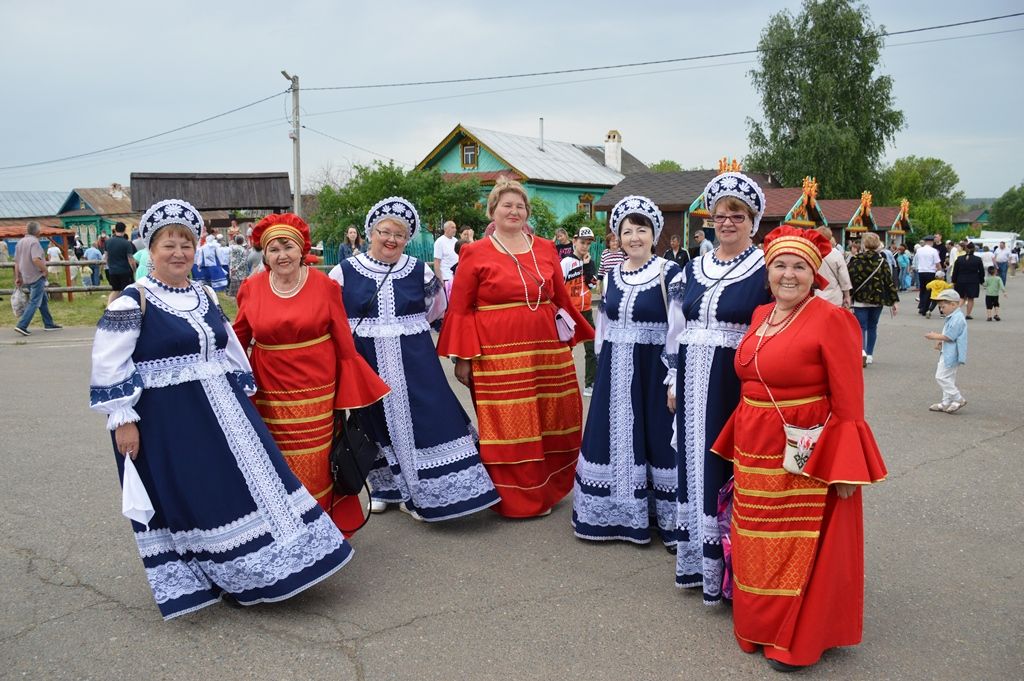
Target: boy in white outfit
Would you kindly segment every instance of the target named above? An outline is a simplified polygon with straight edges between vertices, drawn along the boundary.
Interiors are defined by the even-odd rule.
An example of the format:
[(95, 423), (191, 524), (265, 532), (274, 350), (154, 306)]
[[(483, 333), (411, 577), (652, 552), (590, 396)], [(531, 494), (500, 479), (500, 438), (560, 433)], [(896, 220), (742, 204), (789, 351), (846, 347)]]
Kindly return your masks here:
[(936, 341), (936, 349), (940, 351), (935, 377), (938, 384), (942, 391), (942, 401), (931, 405), (929, 410), (950, 413), (958, 411), (967, 403), (955, 384), (958, 367), (966, 363), (967, 353), (967, 338), (968, 334), (966, 320), (960, 308), (960, 296), (954, 289), (947, 289), (939, 292), (936, 297), (940, 311), (946, 318), (942, 332), (929, 332), (924, 338)]

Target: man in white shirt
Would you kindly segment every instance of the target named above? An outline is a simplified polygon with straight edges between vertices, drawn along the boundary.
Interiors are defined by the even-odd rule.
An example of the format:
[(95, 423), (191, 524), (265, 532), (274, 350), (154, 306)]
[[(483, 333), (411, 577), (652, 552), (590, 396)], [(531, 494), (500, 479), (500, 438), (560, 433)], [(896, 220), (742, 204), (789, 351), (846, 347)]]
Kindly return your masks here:
[(459, 259), (454, 247), (458, 240), (455, 236), (457, 225), (452, 221), (446, 221), (443, 226), (444, 233), (435, 240), (434, 247), (434, 274), (444, 282), (450, 282), (453, 277), (452, 267), (456, 265)]
[[(845, 258), (841, 252), (833, 248), (822, 261), (819, 272), (828, 282), (827, 288), (816, 290), (816, 295), (827, 300), (835, 305), (849, 308), (851, 304), (851, 283)], [(835, 244), (832, 234), (831, 229), (826, 226), (822, 226), (815, 229)]]
[(1009, 266), (1011, 250), (1007, 247), (1006, 243), (1001, 241), (994, 252), (994, 261), (999, 275), (1005, 286)]
[(714, 250), (714, 246), (712, 242), (706, 239), (706, 236), (703, 230), (698, 230), (694, 235), (698, 250), (697, 257), (699, 257)]
[(914, 266), (918, 274), (919, 291), (918, 312), (921, 316), (926, 316), (930, 303), (930, 292), (927, 288), (927, 284), (931, 282), (935, 277), (936, 270), (939, 266), (941, 261), (938, 251), (933, 246), (934, 236), (930, 235), (924, 237), (924, 244), (918, 247), (914, 256)]

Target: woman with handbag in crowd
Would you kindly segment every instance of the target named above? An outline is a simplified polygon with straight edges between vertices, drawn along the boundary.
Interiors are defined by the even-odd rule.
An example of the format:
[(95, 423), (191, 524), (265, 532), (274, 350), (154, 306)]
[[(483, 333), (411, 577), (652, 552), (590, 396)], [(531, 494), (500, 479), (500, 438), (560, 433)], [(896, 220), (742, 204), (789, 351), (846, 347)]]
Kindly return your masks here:
[(475, 436), (470, 420), (447, 382), (431, 337), (429, 325), (442, 317), (448, 305), (439, 278), (422, 261), (402, 253), (405, 245), (420, 225), (415, 207), (402, 197), (389, 197), (377, 203), (366, 215), (365, 232), (370, 245), (368, 254), (357, 254), (338, 264), (329, 275), (341, 285), (344, 304), (359, 352), (391, 388), (391, 394), (364, 411), (364, 425), (379, 447), (379, 457), (369, 475), (372, 511), (381, 512), (392, 502), (418, 519), (437, 522), (466, 515), (498, 503), (498, 495), (480, 459)]
[(873, 354), (877, 338), (877, 328), (883, 306), (890, 306), (893, 317), (897, 314), (899, 300), (897, 287), (886, 259), (881, 253), (881, 240), (876, 234), (868, 232), (863, 235), (859, 252), (851, 258), (848, 266), (851, 285), (851, 295), (853, 302), (853, 312), (862, 330), (862, 367), (873, 363)]
[(572, 305), (553, 243), (528, 233), (529, 199), (519, 182), (500, 178), (488, 197), (487, 208), (496, 228), (489, 237), (463, 246), (447, 315), (436, 348), (439, 356), (456, 358), (455, 378), (471, 389), (479, 425), (481, 457), (502, 500), (494, 509), (505, 517), (521, 518), (546, 515), (571, 489), (582, 433), (582, 401), (570, 345), (593, 338), (593, 328)]
[(90, 399), (93, 410), (107, 415), (121, 478), (130, 491), (133, 469), (145, 488), (153, 509), (147, 524), (132, 521), (136, 542), (161, 614), (168, 619), (194, 611), (228, 597), (243, 605), (283, 600), (326, 578), (348, 561), (353, 553), (346, 540), (291, 471), (248, 396), (256, 391), (246, 354), (210, 290), (188, 279), (203, 221), (198, 211), (187, 202), (171, 199), (154, 204), (141, 218), (140, 234), (151, 253), (151, 271), (110, 304), (97, 326), (93, 352)]
[(254, 401), (292, 470), (343, 531), (359, 527), (363, 518), (359, 497), (334, 495), (329, 460), (336, 410), (361, 408), (377, 402), (389, 392), (388, 386), (379, 378), (356, 351), (337, 283), (316, 269), (303, 264), (310, 247), (308, 224), (295, 214), (271, 214), (262, 219), (253, 230), (252, 241), (261, 245), (267, 270), (246, 278), (237, 294), (238, 310), (233, 327), (243, 346), (247, 348), (258, 388)]
[(575, 477), (572, 521), (576, 537), (596, 541), (619, 540), (648, 545), (653, 525), (665, 546), (674, 551), (677, 526), (676, 495), (678, 481), (675, 451), (671, 445), (673, 417), (666, 404), (663, 390), (668, 370), (662, 360), (668, 328), (666, 281), (674, 279), (681, 269), (676, 263), (654, 255), (654, 247), (665, 223), (661, 212), (649, 198), (628, 195), (617, 203), (610, 214), (611, 229), (618, 237), (628, 259), (609, 272), (601, 313), (601, 336), (595, 340), (601, 357)]
[(734, 465), (735, 479), (731, 529), (734, 633), (742, 650), (751, 654), (761, 649), (772, 667), (782, 672), (816, 663), (824, 649), (853, 645), (861, 641), (864, 582), (862, 495), (859, 487), (883, 480), (887, 472), (870, 428), (864, 420), (864, 388), (859, 356), (861, 333), (851, 313), (813, 295), (813, 286), (824, 284), (817, 272), (831, 245), (818, 232), (783, 226), (766, 235), (764, 242), (769, 284), (776, 302), (759, 307), (735, 355), (735, 367), (742, 383), (742, 400), (714, 444), (712, 450)]
[(718, 522), (719, 494), (732, 474), (730, 465), (710, 452), (710, 446), (739, 401), (739, 381), (733, 367), (734, 352), (748, 326), (754, 309), (769, 300), (762, 251), (751, 243), (766, 205), (760, 186), (740, 172), (728, 172), (713, 178), (703, 193), (716, 230), (717, 247), (691, 260), (669, 285), (670, 317), (666, 348), (670, 408), (676, 412), (674, 443), (678, 452), (678, 530), (676, 554), (676, 585), (681, 588), (702, 588), (705, 605), (718, 604), (723, 597), (724, 570), (722, 537)]

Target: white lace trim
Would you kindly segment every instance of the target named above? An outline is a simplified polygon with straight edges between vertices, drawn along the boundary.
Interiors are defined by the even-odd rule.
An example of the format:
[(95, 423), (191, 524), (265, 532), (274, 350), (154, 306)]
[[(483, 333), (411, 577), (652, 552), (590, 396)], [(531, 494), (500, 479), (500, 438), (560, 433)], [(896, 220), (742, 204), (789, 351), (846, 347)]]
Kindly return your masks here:
[(140, 421), (140, 417), (132, 407), (128, 406), (119, 409), (109, 414), (107, 421), (107, 429), (112, 431), (122, 425)]
[[(431, 331), (424, 312), (416, 314), (393, 317), (366, 317), (358, 327), (356, 335), (362, 337), (376, 338), (409, 336)], [(360, 318), (349, 318), (350, 327), (355, 328)]]
[(605, 340), (613, 343), (624, 344), (635, 344), (664, 346), (666, 342), (668, 326), (667, 324), (630, 322), (628, 326), (616, 326), (614, 322), (607, 329), (605, 333)]
[[(236, 520), (216, 528), (205, 530), (201, 529), (173, 532), (166, 528), (136, 532), (135, 537), (140, 554), (143, 558), (156, 556), (162, 553), (173, 552), (181, 554), (192, 552), (220, 553), (232, 550), (269, 532), (270, 528), (259, 511), (255, 511)], [(315, 507), (317, 503), (305, 488), (300, 488), (289, 495), (288, 502), (301, 515)]]
[(315, 521), (302, 528), (302, 533), (289, 541), (276, 541), (249, 554), (221, 563), (208, 560), (173, 561), (145, 570), (157, 603), (164, 603), (209, 588), (214, 584), (230, 593), (238, 593), (271, 585), (313, 565), (341, 547), (344, 538), (326, 514), (321, 514)]
[[(631, 473), (632, 489), (647, 488), (650, 480), (650, 485), (655, 489), (666, 492), (674, 492), (678, 484), (677, 468), (659, 468), (651, 466), (633, 464)], [(579, 479), (590, 487), (605, 488), (610, 488), (614, 473), (612, 465), (592, 462), (581, 456), (578, 462), (576, 473)]]
[(717, 311), (721, 297), (730, 285), (754, 275), (764, 266), (764, 257), (761, 249), (755, 249), (733, 270), (733, 260), (723, 265), (715, 263), (711, 251), (698, 259), (693, 268), (694, 279), (705, 287), (699, 309), (699, 317), (695, 320), (687, 320), (687, 325), (697, 325), (705, 329), (718, 329), (745, 333), (749, 325), (722, 322), (718, 320)]
[[(574, 484), (573, 505), (577, 523), (595, 527), (626, 527), (642, 531), (650, 526), (651, 505), (647, 498), (636, 498), (632, 495), (627, 498), (617, 498), (587, 494), (580, 486), (578, 481)], [(670, 545), (676, 543), (671, 538), (676, 525), (675, 503), (669, 500), (655, 500), (653, 509), (657, 524), (666, 544)]]
[(719, 323), (714, 325), (720, 328), (686, 328), (677, 336), (678, 344), (690, 346), (698, 345), (716, 347), (725, 347), (736, 349), (746, 332), (748, 325)]
[(696, 551), (691, 550), (677, 551), (677, 574), (698, 574), (701, 569), (702, 553), (700, 549), (702, 543), (700, 517), (703, 504), (704, 478), (704, 459), (706, 451), (705, 433), (708, 387), (715, 351), (711, 345), (687, 346), (682, 389), (685, 430), (680, 452), (680, 460), (685, 469), (687, 502), (679, 505), (678, 514), (679, 529), (689, 532), (689, 545), (696, 545)]
[(634, 489), (632, 474), (635, 458), (633, 446), (633, 425), (635, 420), (630, 397), (631, 393), (630, 389), (634, 372), (632, 347), (628, 345), (615, 344), (611, 345), (611, 369), (609, 402), (610, 406), (609, 421), (609, 460), (612, 471), (609, 487), (611, 498), (618, 500), (623, 500), (631, 497)]
[(225, 376), (200, 379), (216, 417), (258, 510), (267, 524), (274, 539), (280, 542), (288, 542), (301, 533), (304, 527), (299, 513), (288, 501), (288, 494), (261, 440), (240, 405)]
[[(142, 379), (145, 388), (157, 388), (218, 377), (235, 370), (229, 359), (226, 351), (218, 349), (210, 353), (208, 360), (202, 353), (177, 356), (139, 362), (136, 367)], [(202, 344), (202, 334), (200, 334), (200, 343)]]
[(416, 507), (421, 509), (444, 508), (480, 497), (493, 491), (494, 486), (481, 462), (464, 469), (449, 473), (438, 478), (420, 479), (413, 501)]

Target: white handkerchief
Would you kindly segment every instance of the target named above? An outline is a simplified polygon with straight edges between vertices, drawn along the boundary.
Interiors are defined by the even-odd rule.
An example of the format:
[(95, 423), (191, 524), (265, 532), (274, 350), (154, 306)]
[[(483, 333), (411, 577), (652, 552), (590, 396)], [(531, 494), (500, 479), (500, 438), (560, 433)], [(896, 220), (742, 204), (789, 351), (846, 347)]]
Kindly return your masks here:
[(155, 514), (155, 510), (131, 457), (126, 456), (124, 460), (124, 471), (122, 487), (122, 514), (128, 518), (146, 526), (147, 531), (149, 527), (149, 522)]

